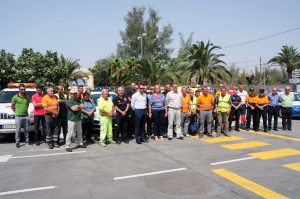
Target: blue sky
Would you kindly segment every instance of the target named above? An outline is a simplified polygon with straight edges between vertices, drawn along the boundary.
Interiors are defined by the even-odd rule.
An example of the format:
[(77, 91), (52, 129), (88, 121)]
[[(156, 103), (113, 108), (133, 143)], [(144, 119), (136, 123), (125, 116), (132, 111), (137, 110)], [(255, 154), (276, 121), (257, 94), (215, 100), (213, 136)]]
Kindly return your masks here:
[[(0, 48), (19, 56), (22, 48), (32, 48), (37, 51), (53, 50), (75, 59), (80, 59), (80, 64), (85, 67), (91, 67), (97, 59), (104, 58), (115, 52), (117, 43), (121, 41), (119, 31), (125, 28), (124, 17), (133, 6), (153, 6), (162, 18), (160, 25), (171, 23), (174, 29), (172, 46), (176, 53), (179, 47), (179, 38), (178, 33), (182, 32), (186, 38), (189, 34), (194, 31), (194, 41), (206, 41), (210, 39), (215, 45), (226, 46), (251, 40), (274, 34), (300, 26), (300, 0), (294, 0), (212, 0), (186, 0), (182, 1), (168, 0), (137, 0), (133, 1), (119, 0), (102, 1), (97, 0), (1, 0), (0, 13), (0, 22), (1, 26), (0, 37)], [(269, 39), (237, 47), (225, 49), (219, 51), (225, 54), (224, 60), (228, 63), (236, 62), (238, 67), (250, 69), (259, 63), (259, 57), (266, 61), (279, 52), (281, 47), (285, 44), (294, 46), (300, 50), (300, 29), (292, 32)]]

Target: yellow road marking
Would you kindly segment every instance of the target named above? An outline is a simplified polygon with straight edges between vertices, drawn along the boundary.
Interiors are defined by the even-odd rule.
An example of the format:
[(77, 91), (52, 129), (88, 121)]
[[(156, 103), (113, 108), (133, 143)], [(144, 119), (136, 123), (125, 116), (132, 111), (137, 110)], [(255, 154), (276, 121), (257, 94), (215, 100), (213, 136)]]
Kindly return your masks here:
[(258, 141), (254, 141), (252, 142), (246, 142), (242, 143), (232, 144), (220, 145), (223, 147), (229, 149), (234, 149), (232, 150), (238, 149), (253, 148), (258, 147), (271, 145), (269, 144), (264, 142)]
[(287, 164), (283, 165), (283, 166), (296, 171), (300, 172), (300, 162), (298, 162), (296, 163)]
[(287, 199), (287, 197), (276, 192), (270, 189), (256, 183), (247, 179), (232, 172), (223, 168), (219, 168), (221, 169), (215, 169), (211, 171), (218, 175), (219, 175), (228, 180), (260, 196), (264, 198), (273, 199)]
[(207, 138), (203, 139), (204, 142), (211, 143), (226, 142), (230, 141), (243, 140), (244, 138), (236, 136), (233, 136), (229, 137), (225, 137), (211, 138)]
[(300, 151), (288, 148), (282, 148), (282, 149), (267, 151), (259, 152), (255, 153), (251, 153), (247, 155), (249, 155), (263, 160), (266, 160), (270, 159), (283, 157), (295, 155), (299, 155), (300, 153)]
[(267, 136), (272, 137), (284, 139), (289, 140), (300, 142), (300, 139), (298, 138), (288, 137), (290, 136), (277, 135), (269, 133), (262, 132), (258, 132), (251, 130), (247, 131), (240, 131), (242, 132), (246, 132), (255, 134)]

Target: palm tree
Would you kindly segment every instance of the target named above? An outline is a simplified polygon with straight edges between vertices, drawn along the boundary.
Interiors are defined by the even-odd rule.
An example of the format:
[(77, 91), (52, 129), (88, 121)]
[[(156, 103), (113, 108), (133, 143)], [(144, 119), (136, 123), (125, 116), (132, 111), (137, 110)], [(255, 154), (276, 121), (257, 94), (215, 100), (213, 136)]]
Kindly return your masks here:
[(231, 78), (231, 74), (224, 66), (225, 62), (220, 59), (225, 54), (217, 54), (213, 53), (213, 51), (221, 48), (218, 46), (214, 46), (209, 40), (206, 44), (202, 41), (193, 45), (182, 52), (179, 59), (179, 70), (183, 72), (182, 79), (183, 83), (196, 83), (203, 84), (209, 82), (211, 83), (230, 82)]
[(292, 46), (290, 46), (284, 45), (281, 50), (283, 52), (278, 53), (278, 55), (274, 57), (269, 60), (268, 64), (273, 63), (281, 65), (282, 67), (286, 67), (286, 70), (288, 74), (288, 78), (291, 79), (292, 77), (292, 71), (295, 69), (300, 67), (300, 54), (297, 49)]
[(152, 57), (152, 58), (140, 60), (141, 67), (141, 71), (140, 74), (143, 81), (145, 81), (144, 83), (151, 85), (158, 83), (161, 83), (161, 78), (164, 73), (164, 68), (162, 68), (161, 64), (159, 61)]
[(86, 74), (85, 74), (80, 71), (75, 71), (79, 69), (80, 69), (79, 60), (79, 59), (74, 60), (71, 58), (65, 58), (62, 54), (59, 59), (58, 66), (58, 67), (61, 71), (61, 73), (60, 73), (62, 77), (60, 81), (63, 85), (65, 85), (69, 82), (71, 81), (75, 81), (78, 79), (86, 77)]

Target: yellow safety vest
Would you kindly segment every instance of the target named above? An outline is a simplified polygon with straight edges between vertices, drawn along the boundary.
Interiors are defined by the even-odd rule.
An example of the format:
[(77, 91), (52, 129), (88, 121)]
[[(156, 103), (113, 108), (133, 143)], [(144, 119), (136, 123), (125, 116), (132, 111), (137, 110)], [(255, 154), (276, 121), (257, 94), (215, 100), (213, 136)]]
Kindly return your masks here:
[(230, 99), (230, 95), (228, 94), (226, 94), (223, 98), (221, 94), (218, 98), (218, 104), (217, 108), (219, 112), (228, 112), (230, 109), (230, 102), (229, 104)]

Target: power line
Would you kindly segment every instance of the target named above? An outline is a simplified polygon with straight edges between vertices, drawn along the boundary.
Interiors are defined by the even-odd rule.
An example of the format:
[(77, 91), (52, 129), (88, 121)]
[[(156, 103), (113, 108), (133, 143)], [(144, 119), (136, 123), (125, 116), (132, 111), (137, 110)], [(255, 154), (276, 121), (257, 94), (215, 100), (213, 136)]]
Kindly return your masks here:
[(253, 40), (248, 41), (241, 43), (231, 45), (223, 47), (224, 48), (220, 48), (223, 49), (230, 48), (240, 46), (251, 43), (267, 39), (274, 37), (290, 32), (300, 29), (300, 26), (298, 27), (288, 30), (275, 34), (268, 36), (267, 36)]

